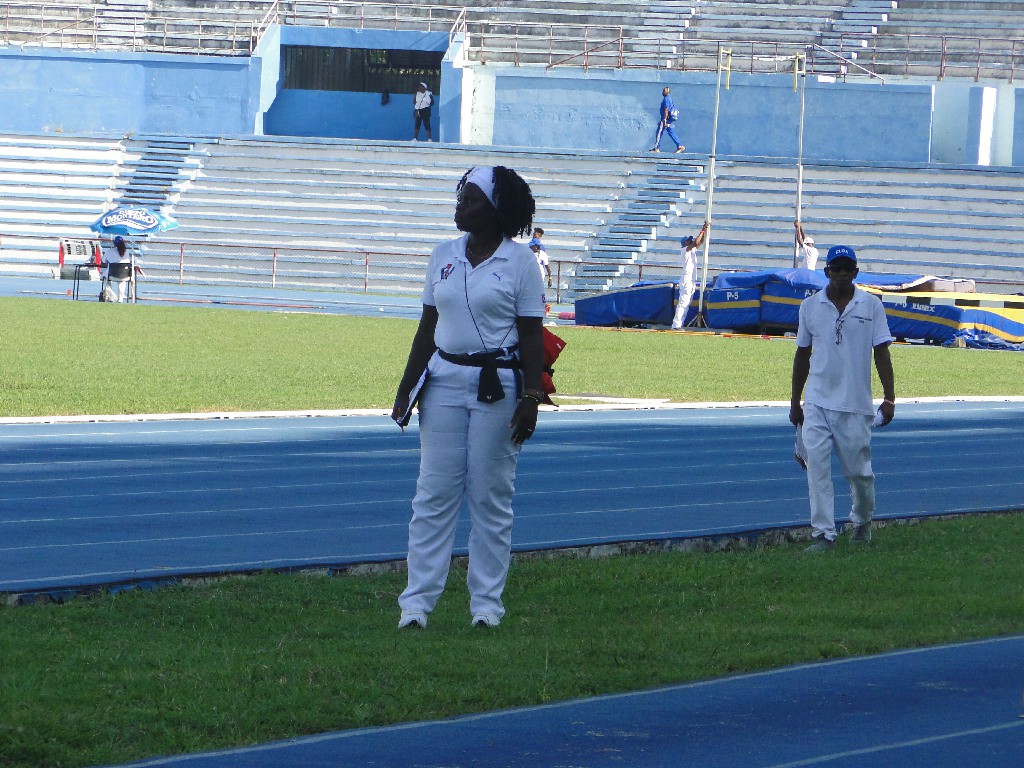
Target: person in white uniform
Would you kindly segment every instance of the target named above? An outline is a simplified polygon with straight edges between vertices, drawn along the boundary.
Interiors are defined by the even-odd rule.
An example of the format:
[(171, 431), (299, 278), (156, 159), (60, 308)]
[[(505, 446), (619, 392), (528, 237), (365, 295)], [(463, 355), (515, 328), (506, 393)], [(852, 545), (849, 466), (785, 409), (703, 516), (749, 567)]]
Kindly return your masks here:
[(681, 239), (682, 252), (682, 270), (679, 285), (679, 298), (675, 311), (672, 326), (672, 330), (681, 330), (684, 324), (685, 318), (695, 292), (696, 262), (697, 251), (703, 245), (708, 229), (708, 222), (705, 222), (696, 238), (692, 236), (687, 236)]
[(850, 486), (853, 501), (850, 516), (853, 531), (851, 541), (860, 544), (869, 542), (875, 506), (874, 477), (871, 462), (870, 429), (876, 412), (872, 404), (872, 357), (885, 397), (877, 411), (877, 426), (885, 426), (893, 419), (895, 410), (895, 386), (889, 346), (893, 340), (880, 299), (854, 286), (858, 270), (856, 252), (848, 246), (833, 246), (827, 253), (825, 271), (829, 285), (801, 302), (793, 368), (790, 419), (802, 436), (808, 481), (813, 542), (807, 552), (826, 552), (836, 547), (835, 507), (831, 457), (833, 448)]
[(420, 128), (422, 124), (426, 132), (426, 140), (431, 142), (431, 113), (433, 101), (433, 95), (425, 82), (421, 82), (417, 90), (413, 95), (414, 107), (414, 141), (418, 141)]
[(819, 252), (814, 244), (815, 242), (813, 238), (805, 233), (799, 220), (794, 222), (797, 249), (802, 257), (804, 268), (811, 270), (815, 270), (819, 257)]
[(535, 432), (538, 405), (545, 396), (541, 388), (544, 288), (533, 252), (511, 238), (529, 233), (536, 207), (529, 186), (512, 170), (499, 166), (472, 168), (458, 183), (455, 224), (466, 235), (437, 245), (428, 262), (422, 314), (396, 398), (392, 417), (401, 423), (410, 410), (412, 393), (426, 370), (426, 380), (418, 394), (421, 459), (408, 542), (408, 585), (399, 598), (400, 627), (427, 627), (427, 619), (446, 585), (459, 512), (465, 502), (470, 518), (468, 579), (472, 625), (496, 628), (505, 613), (502, 598), (510, 563), (515, 470), (521, 446)]
[(123, 304), (126, 300), (128, 287), (132, 278), (132, 265), (126, 242), (120, 235), (113, 239), (112, 247), (106, 247), (104, 251), (103, 260), (107, 266), (106, 281), (112, 292), (113, 296), (110, 300)]

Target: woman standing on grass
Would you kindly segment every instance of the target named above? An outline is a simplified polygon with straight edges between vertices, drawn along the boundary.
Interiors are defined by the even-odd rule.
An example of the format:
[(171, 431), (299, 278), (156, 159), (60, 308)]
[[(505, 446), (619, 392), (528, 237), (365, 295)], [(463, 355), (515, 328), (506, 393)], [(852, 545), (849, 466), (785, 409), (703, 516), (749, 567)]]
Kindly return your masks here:
[(510, 238), (530, 232), (535, 205), (530, 188), (513, 170), (501, 166), (472, 168), (458, 183), (454, 224), (466, 235), (437, 245), (428, 263), (422, 314), (391, 416), (402, 424), (407, 419), (417, 382), (426, 374), (427, 380), (418, 395), (421, 451), (420, 471), (409, 530), (408, 585), (398, 600), (402, 612), (399, 626), (424, 628), (447, 580), (457, 520), (464, 500), (470, 512), (468, 585), (473, 626), (496, 627), (504, 614), (502, 596), (510, 561), (515, 469), (521, 446), (535, 431), (538, 406), (544, 396), (541, 386), (544, 288), (531, 250)]

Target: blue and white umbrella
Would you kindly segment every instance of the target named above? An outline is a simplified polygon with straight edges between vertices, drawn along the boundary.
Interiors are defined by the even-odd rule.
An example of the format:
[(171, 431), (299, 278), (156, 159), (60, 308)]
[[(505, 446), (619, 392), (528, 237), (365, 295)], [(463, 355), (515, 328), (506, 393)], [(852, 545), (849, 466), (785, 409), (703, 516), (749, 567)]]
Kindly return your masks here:
[(146, 235), (177, 228), (179, 223), (172, 218), (146, 208), (133, 206), (121, 206), (108, 211), (103, 214), (90, 226), (91, 230), (102, 235), (110, 235), (135, 236)]

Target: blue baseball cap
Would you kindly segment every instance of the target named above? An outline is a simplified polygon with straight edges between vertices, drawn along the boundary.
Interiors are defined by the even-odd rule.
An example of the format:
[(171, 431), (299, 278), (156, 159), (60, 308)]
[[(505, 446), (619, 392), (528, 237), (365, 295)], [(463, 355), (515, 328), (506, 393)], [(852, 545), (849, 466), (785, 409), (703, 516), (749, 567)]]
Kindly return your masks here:
[(119, 245), (125, 243), (124, 239), (120, 236), (116, 236), (113, 241), (114, 245)]
[(826, 266), (838, 259), (846, 259), (852, 261), (856, 266), (857, 262), (856, 253), (852, 247), (840, 245), (830, 247), (826, 257)]
[(528, 245), (529, 247), (540, 246), (542, 245), (541, 240), (537, 238), (533, 238), (529, 241)]

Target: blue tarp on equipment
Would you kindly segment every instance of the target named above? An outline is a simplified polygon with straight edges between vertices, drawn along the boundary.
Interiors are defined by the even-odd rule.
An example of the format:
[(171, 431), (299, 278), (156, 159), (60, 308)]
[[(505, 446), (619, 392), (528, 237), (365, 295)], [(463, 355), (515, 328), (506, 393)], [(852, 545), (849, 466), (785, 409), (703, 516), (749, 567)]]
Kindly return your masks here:
[[(949, 345), (961, 343), (969, 347), (1024, 350), (1024, 298), (972, 293), (934, 292), (926, 289), (937, 279), (931, 276), (859, 273), (856, 281), (859, 286), (878, 294), (883, 302), (893, 336), (904, 339), (920, 339)], [(827, 286), (828, 281), (823, 273), (799, 268), (750, 273), (727, 273), (719, 275), (708, 293), (706, 317), (708, 327), (719, 329), (767, 327), (796, 330), (800, 302)], [(576, 323), (582, 325), (671, 324), (679, 288), (673, 283), (641, 284), (628, 289), (584, 298), (576, 301)], [(694, 305), (688, 313), (688, 320), (694, 316), (696, 309)]]
[(610, 326), (653, 323), (671, 326), (678, 294), (677, 284), (670, 282), (661, 283), (641, 283), (626, 289), (577, 299), (575, 303), (575, 321), (577, 325)]
[(880, 294), (885, 309), (891, 332), (899, 338), (925, 339), (948, 345), (961, 343), (966, 347), (1024, 351), (1024, 298), (988, 294), (961, 294), (909, 293), (909, 294)]
[(708, 291), (706, 311), (707, 325), (712, 328), (745, 328), (761, 326), (761, 290), (757, 286), (745, 288), (738, 287), (725, 289), (715, 288)]

